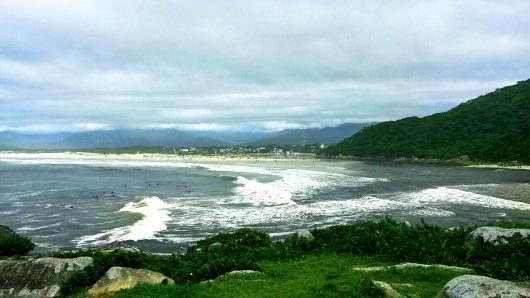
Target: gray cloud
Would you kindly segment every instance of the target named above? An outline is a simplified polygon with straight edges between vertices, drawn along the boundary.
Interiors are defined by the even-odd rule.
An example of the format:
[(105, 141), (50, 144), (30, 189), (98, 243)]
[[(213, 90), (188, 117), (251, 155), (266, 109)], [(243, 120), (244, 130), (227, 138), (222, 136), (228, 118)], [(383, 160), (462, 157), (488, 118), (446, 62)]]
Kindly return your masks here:
[(294, 1), (159, 1), (155, 2), (135, 1), (22, 1), (0, 1), (0, 130), (84, 130), (123, 127), (147, 127), (199, 129), (278, 129), (289, 127), (333, 125), (348, 121), (382, 121), (413, 115), (423, 115), (444, 110), (473, 97), (529, 77), (530, 61), (530, 1), (519, 1)]

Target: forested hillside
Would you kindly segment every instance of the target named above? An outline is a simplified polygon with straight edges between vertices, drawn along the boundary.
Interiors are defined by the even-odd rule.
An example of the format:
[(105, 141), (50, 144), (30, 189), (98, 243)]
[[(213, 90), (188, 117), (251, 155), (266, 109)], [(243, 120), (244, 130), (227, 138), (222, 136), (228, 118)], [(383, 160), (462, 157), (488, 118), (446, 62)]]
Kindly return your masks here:
[(468, 158), (474, 161), (516, 161), (530, 164), (530, 80), (519, 82), (515, 85), (502, 88), (459, 105), (448, 111), (421, 118), (412, 117), (399, 120), (380, 123), (366, 128), (337, 144), (326, 149), (323, 155), (332, 156), (339, 155), (365, 157), (409, 158), (444, 159)]

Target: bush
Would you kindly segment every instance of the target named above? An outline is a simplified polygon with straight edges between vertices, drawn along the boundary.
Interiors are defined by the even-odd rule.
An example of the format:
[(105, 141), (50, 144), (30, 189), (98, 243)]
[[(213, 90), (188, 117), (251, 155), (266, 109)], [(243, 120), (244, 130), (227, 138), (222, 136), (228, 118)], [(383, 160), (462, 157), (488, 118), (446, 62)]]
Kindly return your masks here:
[(26, 255), (30, 251), (34, 249), (35, 245), (31, 241), (30, 237), (20, 236), (16, 234), (1, 236), (0, 239), (0, 256), (17, 256)]
[(465, 240), (466, 236), (471, 232), (473, 228), (461, 228), (447, 229), (423, 223), (417, 226), (411, 226), (405, 223), (398, 222), (390, 218), (385, 218), (378, 222), (370, 221), (313, 230), (312, 233), (315, 237), (316, 247), (341, 253), (352, 253), (356, 255), (380, 255), (388, 260), (433, 263), (444, 263), (450, 265), (459, 265), (466, 256), (469, 248)]
[(520, 234), (516, 234), (509, 238), (507, 243), (503, 244), (485, 243), (481, 244), (480, 248), (471, 250), (467, 259), (477, 273), (500, 278), (520, 280), (527, 280), (530, 276), (530, 237), (525, 237)]

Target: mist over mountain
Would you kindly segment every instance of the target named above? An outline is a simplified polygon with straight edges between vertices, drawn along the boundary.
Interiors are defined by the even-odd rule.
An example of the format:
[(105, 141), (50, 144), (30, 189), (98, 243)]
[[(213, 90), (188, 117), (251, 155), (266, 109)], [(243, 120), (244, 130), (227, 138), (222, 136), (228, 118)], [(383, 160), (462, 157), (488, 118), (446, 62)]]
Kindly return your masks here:
[(299, 145), (304, 144), (335, 144), (352, 135), (362, 129), (373, 124), (371, 123), (346, 123), (336, 127), (331, 127), (304, 129), (286, 129), (273, 134), (273, 135), (248, 143), (248, 145), (288, 145), (295, 144)]
[(0, 132), (0, 148), (27, 149), (82, 149), (105, 148), (122, 148), (139, 146), (160, 147), (226, 147), (239, 145), (252, 146), (275, 144), (279, 145), (302, 144), (304, 140), (306, 144), (322, 143), (327, 144), (333, 144), (351, 135), (355, 132), (370, 124), (356, 123), (349, 123), (334, 127), (327, 127), (319, 129), (289, 129), (278, 132), (268, 132), (256, 131), (242, 132), (220, 131), (181, 131), (173, 129), (156, 130), (126, 129), (90, 131), (74, 133), (70, 132), (49, 134), (30, 134), (10, 131)]
[(102, 148), (122, 148), (138, 146), (161, 147), (199, 147), (222, 146), (227, 146), (229, 143), (205, 137), (195, 136), (189, 134), (181, 131), (169, 129), (165, 130), (121, 130), (96, 131), (77, 133), (70, 136), (59, 142), (51, 144), (51, 147), (66, 149), (79, 149)]
[(51, 144), (59, 142), (72, 135), (72, 133), (45, 133), (41, 134), (31, 133), (33, 134), (14, 132), (9, 131), (0, 132), (0, 148), (11, 149), (19, 148), (22, 149), (42, 149), (49, 148)]

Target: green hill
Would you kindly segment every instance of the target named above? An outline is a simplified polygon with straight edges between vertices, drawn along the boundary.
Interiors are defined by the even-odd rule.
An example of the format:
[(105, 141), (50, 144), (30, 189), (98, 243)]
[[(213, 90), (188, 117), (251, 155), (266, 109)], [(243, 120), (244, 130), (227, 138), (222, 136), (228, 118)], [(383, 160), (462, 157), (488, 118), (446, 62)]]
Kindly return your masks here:
[(523, 163), (530, 163), (530, 80), (519, 82), (515, 85), (502, 88), (459, 105), (448, 111), (421, 118), (411, 117), (395, 121), (384, 122), (364, 129), (336, 145), (325, 150), (323, 154), (327, 156), (335, 156), (339, 155), (364, 157), (407, 158), (439, 159), (446, 160), (466, 157), (474, 161), (485, 161), (494, 162), (517, 161)]

